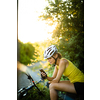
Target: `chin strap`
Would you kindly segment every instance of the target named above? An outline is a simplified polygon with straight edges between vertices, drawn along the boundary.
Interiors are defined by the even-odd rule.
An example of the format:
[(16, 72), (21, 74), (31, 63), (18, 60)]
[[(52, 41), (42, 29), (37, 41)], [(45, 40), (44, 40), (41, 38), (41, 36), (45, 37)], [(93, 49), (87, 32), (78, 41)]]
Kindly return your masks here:
[(55, 64), (52, 65), (55, 66), (58, 58), (59, 57), (55, 58), (52, 56), (55, 60)]

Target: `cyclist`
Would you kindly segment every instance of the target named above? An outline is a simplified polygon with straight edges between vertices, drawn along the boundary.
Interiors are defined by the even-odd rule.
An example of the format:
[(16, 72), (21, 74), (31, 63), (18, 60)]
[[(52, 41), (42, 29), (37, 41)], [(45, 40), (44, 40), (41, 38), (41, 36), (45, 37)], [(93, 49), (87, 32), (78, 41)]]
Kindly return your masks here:
[[(50, 86), (49, 84), (50, 96), (51, 100), (57, 100), (57, 92), (56, 90), (67, 92), (74, 93), (79, 95), (83, 94), (84, 96), (84, 75), (70, 60), (63, 58), (62, 57), (60, 53), (58, 53), (58, 51), (55, 45), (52, 45), (47, 48), (46, 49), (44, 53), (44, 58), (47, 59), (50, 64), (55, 64), (55, 70), (54, 68), (53, 76), (51, 77), (47, 76), (47, 74), (43, 72), (41, 72), (41, 75), (47, 79), (48, 81), (49, 79)], [(70, 79), (68, 80), (60, 81), (62, 75), (64, 75), (68, 77)]]

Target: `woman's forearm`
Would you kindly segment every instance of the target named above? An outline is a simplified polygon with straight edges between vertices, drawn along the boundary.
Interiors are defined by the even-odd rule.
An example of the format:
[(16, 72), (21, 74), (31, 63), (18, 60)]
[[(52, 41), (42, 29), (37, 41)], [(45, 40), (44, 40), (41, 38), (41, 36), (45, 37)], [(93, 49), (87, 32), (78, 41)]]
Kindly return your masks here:
[(55, 78), (53, 77), (48, 77), (47, 75), (47, 80), (49, 81), (51, 81)]

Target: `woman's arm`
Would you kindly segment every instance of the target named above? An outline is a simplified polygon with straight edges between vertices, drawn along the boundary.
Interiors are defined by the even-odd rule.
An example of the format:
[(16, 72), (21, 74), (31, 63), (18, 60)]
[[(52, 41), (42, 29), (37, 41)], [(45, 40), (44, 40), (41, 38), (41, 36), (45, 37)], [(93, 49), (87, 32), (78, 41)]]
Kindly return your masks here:
[(54, 83), (58, 83), (60, 80), (63, 73), (66, 68), (66, 66), (68, 63), (68, 61), (64, 59), (63, 59), (60, 61), (59, 68), (56, 78), (51, 81), (51, 83), (54, 82)]
[(53, 73), (53, 75), (54, 76), (50, 77), (47, 76), (47, 80), (51, 81), (55, 78), (56, 78), (58, 70), (57, 66), (56, 65)]

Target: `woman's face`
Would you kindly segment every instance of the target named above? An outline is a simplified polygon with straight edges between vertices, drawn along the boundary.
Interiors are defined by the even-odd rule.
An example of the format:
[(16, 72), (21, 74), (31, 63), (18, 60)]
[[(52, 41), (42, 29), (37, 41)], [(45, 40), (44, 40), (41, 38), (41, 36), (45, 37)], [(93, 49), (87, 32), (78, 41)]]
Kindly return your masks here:
[(55, 59), (52, 57), (48, 58), (47, 59), (50, 64), (54, 64), (55, 63)]

